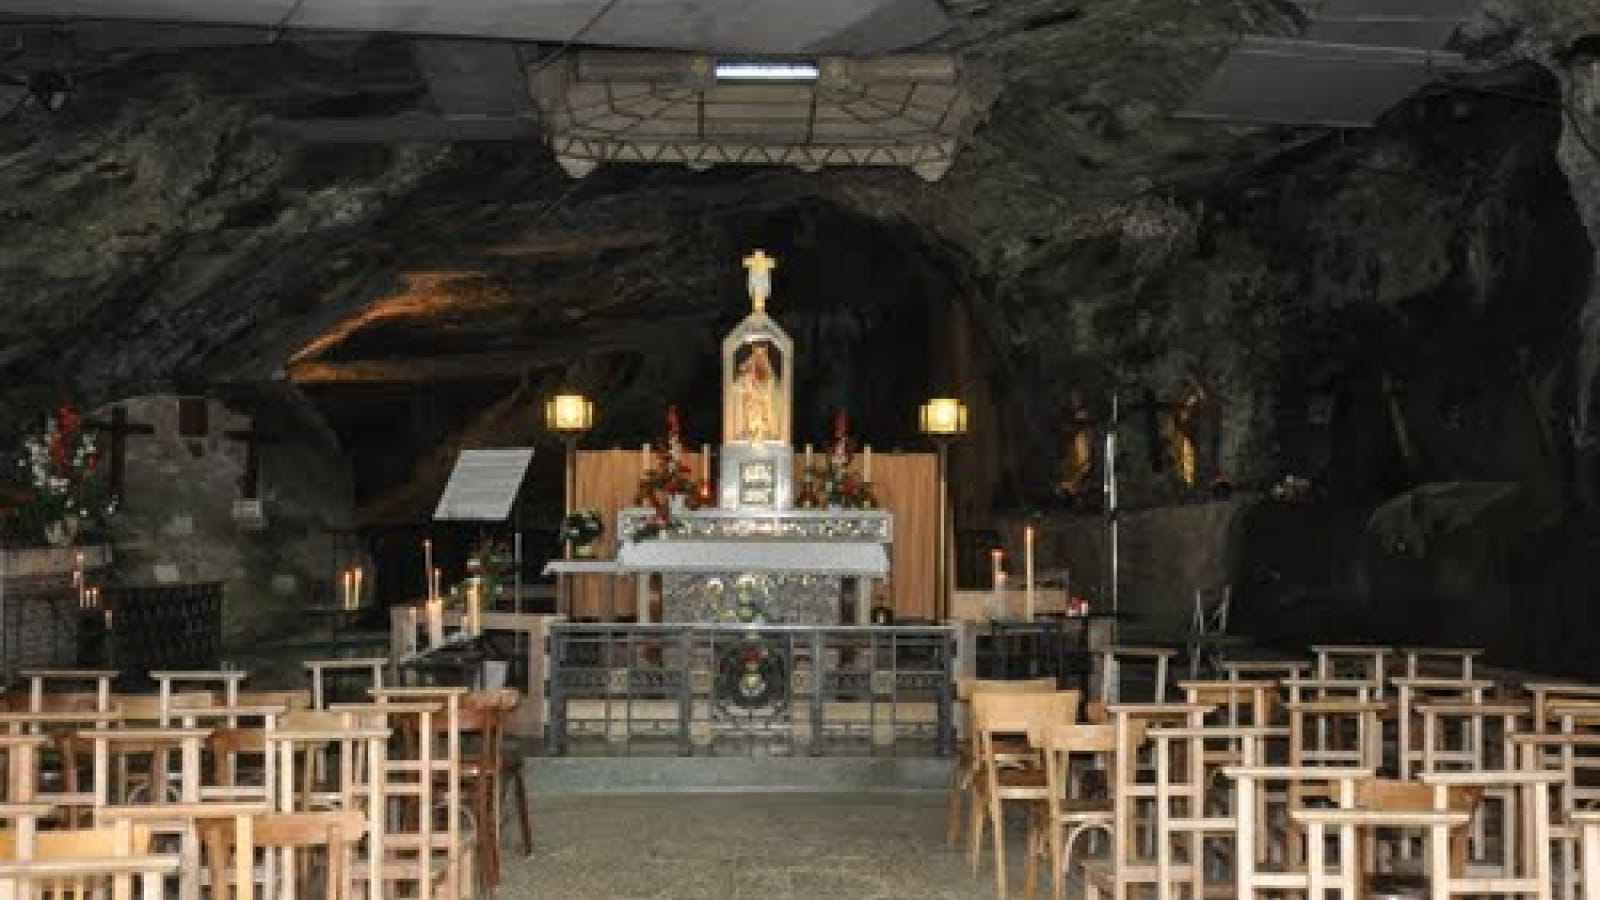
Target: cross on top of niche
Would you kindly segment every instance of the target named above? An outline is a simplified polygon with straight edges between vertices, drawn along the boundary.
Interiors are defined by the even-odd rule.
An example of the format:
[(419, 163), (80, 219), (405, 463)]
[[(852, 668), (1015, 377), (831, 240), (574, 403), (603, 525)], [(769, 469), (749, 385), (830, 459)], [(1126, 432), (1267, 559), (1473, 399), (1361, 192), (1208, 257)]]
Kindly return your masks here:
[(748, 288), (754, 311), (765, 312), (765, 304), (771, 292), (771, 283), (770, 272), (777, 267), (777, 260), (760, 249), (756, 249), (741, 261), (748, 272)]

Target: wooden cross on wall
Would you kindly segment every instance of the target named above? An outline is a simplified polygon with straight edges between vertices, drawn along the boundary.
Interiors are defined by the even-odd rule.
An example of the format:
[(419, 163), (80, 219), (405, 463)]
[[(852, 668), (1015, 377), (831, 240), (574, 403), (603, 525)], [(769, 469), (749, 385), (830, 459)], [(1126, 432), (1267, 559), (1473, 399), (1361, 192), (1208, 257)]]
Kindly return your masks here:
[(243, 430), (232, 430), (224, 432), (224, 437), (244, 442), (246, 446), (244, 469), (240, 481), (241, 498), (248, 500), (257, 499), (259, 495), (260, 468), (261, 460), (259, 449), (261, 445), (276, 443), (277, 435), (256, 430), (253, 425)]
[(109, 435), (109, 465), (108, 482), (111, 493), (121, 502), (123, 498), (126, 474), (126, 462), (127, 438), (134, 435), (145, 436), (154, 435), (155, 429), (149, 424), (129, 422), (126, 407), (117, 406), (112, 409), (109, 422), (91, 421), (86, 423)]

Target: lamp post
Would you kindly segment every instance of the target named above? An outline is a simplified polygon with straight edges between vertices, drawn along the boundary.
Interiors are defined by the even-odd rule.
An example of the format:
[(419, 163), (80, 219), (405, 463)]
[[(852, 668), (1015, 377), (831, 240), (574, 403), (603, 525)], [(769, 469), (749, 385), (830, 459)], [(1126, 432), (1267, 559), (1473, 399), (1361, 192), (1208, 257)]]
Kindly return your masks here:
[(919, 430), (933, 441), (937, 452), (938, 499), (938, 542), (936, 552), (936, 568), (935, 621), (942, 622), (948, 618), (950, 603), (950, 516), (948, 493), (948, 452), (950, 443), (967, 432), (967, 408), (961, 400), (953, 398), (932, 398), (920, 407)]
[[(545, 403), (545, 425), (564, 441), (566, 449), (564, 480), (563, 518), (572, 512), (576, 493), (576, 453), (577, 445), (583, 434), (593, 427), (594, 415), (594, 404), (581, 394), (574, 392), (564, 392), (554, 396)], [(564, 546), (564, 555), (571, 556), (571, 545), (568, 541)]]

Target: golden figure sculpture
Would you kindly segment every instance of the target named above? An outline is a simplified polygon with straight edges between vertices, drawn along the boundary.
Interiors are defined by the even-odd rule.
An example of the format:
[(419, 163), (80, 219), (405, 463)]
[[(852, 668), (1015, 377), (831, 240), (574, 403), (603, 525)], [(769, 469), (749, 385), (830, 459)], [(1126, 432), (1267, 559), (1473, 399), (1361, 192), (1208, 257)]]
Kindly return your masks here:
[(1094, 462), (1093, 450), (1094, 446), (1093, 423), (1089, 412), (1078, 393), (1074, 390), (1069, 396), (1072, 405), (1060, 469), (1060, 478), (1057, 488), (1061, 494), (1077, 495), (1081, 493), (1092, 471)]
[(734, 387), (737, 393), (741, 427), (735, 429), (735, 439), (749, 441), (764, 441), (777, 439), (777, 409), (779, 393), (779, 378), (771, 361), (768, 344), (756, 343), (751, 346), (749, 355), (739, 364), (734, 380)]
[(1198, 465), (1195, 433), (1199, 411), (1206, 398), (1204, 390), (1197, 384), (1192, 382), (1185, 392), (1172, 407), (1168, 423), (1168, 439), (1170, 451), (1179, 476), (1186, 485), (1192, 487), (1197, 483)]

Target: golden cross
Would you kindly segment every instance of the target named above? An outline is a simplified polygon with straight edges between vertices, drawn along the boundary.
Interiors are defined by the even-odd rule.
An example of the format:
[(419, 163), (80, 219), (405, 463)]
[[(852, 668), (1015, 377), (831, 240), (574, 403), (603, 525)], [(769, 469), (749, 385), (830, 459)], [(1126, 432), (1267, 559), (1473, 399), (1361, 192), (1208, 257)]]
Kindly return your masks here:
[(751, 297), (753, 310), (759, 313), (765, 313), (765, 304), (771, 289), (770, 271), (777, 267), (777, 260), (769, 256), (761, 249), (756, 249), (741, 262), (748, 271), (748, 289)]

